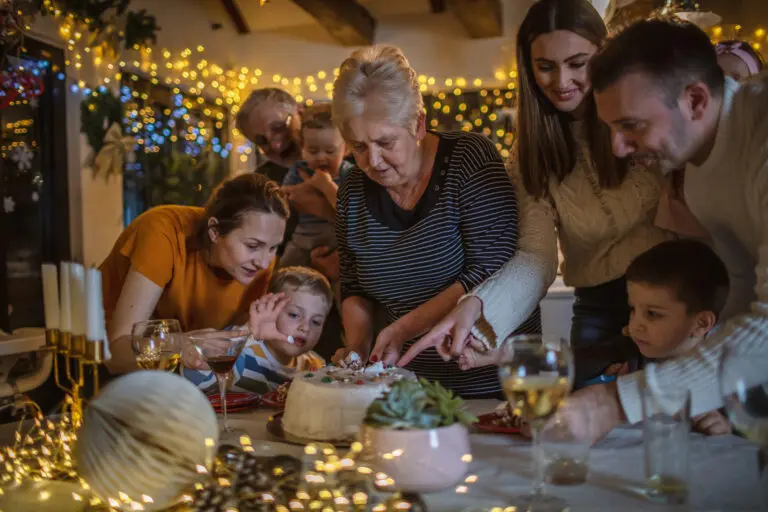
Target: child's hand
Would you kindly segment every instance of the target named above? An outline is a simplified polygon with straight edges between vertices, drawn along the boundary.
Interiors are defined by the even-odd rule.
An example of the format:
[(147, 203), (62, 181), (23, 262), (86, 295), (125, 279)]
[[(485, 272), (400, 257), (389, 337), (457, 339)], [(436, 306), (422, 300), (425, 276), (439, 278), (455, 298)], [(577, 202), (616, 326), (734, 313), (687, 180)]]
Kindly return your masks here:
[(626, 362), (622, 363), (615, 363), (611, 365), (605, 370), (604, 374), (608, 376), (618, 376), (625, 375), (629, 373), (629, 363)]
[(298, 169), (300, 175), (305, 183), (322, 192), (328, 184), (333, 184), (333, 178), (329, 172), (317, 169), (310, 176), (304, 169)]
[(255, 339), (262, 340), (289, 342), (288, 337), (279, 331), (277, 327), (277, 321), (278, 317), (291, 300), (280, 293), (278, 294), (267, 294), (251, 304), (249, 311), (249, 322), (248, 326), (251, 334)]
[(718, 435), (727, 435), (732, 433), (732, 427), (728, 419), (718, 411), (714, 410), (704, 414), (697, 416), (693, 418), (694, 430), (700, 433), (711, 436)]

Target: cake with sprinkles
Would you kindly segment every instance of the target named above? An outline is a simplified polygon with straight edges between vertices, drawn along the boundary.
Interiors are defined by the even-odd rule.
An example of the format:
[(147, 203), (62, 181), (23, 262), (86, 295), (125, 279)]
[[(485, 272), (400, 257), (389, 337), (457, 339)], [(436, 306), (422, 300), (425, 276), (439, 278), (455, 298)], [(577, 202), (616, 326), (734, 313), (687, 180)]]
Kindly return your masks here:
[(339, 366), (327, 366), (317, 371), (304, 373), (294, 378), (289, 389), (282, 421), (285, 432), (299, 438), (320, 441), (334, 441), (354, 439), (357, 435), (368, 406), (395, 382), (405, 378), (415, 379), (414, 374), (401, 368), (386, 366), (380, 362), (368, 365), (363, 364), (358, 355), (353, 353)]

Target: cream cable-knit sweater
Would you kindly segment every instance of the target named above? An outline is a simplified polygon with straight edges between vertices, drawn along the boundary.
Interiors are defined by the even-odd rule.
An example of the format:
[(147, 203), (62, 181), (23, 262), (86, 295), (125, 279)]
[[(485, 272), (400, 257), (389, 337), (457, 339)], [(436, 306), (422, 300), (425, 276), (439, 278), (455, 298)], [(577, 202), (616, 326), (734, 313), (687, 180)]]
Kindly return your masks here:
[[(686, 202), (693, 213), (712, 237), (716, 251), (726, 264), (732, 283), (727, 308), (725, 326), (698, 346), (690, 356), (677, 358), (659, 365), (650, 376), (656, 389), (686, 386), (692, 393), (692, 414), (696, 415), (720, 407), (722, 402), (717, 371), (723, 345), (738, 345), (750, 354), (768, 356), (768, 75), (764, 74), (741, 86), (727, 78), (724, 103), (714, 147), (707, 161), (700, 167), (687, 166), (684, 190)], [(633, 423), (642, 420), (641, 391), (644, 380), (643, 371), (620, 377), (618, 384), (620, 399), (628, 420)], [(758, 384), (768, 376), (768, 367), (747, 369), (756, 374)]]
[(470, 293), (483, 301), (483, 314), (473, 330), (475, 336), (491, 347), (507, 337), (533, 312), (555, 278), (557, 262), (557, 234), (559, 238), (564, 261), (563, 267), (564, 281), (569, 286), (586, 287), (599, 285), (621, 277), (635, 257), (662, 241), (673, 238), (673, 234), (655, 226), (654, 221), (662, 183), (657, 171), (635, 168), (630, 171), (621, 186), (614, 189), (600, 189), (597, 173), (581, 154), (575, 169), (560, 183), (550, 183), (548, 198), (537, 201), (527, 194), (516, 169), (511, 173), (517, 187), (520, 234), (517, 253), (504, 267)]

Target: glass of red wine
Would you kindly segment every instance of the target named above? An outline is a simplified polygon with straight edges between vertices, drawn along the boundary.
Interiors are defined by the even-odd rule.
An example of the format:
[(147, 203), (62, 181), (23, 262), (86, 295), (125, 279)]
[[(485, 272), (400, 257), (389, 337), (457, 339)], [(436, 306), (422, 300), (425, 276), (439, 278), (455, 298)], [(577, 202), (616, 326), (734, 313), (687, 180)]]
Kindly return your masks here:
[(240, 355), (249, 338), (249, 332), (245, 330), (235, 330), (210, 331), (190, 336), (189, 340), (194, 346), (204, 361), (215, 375), (219, 388), (223, 414), (223, 424), (222, 435), (232, 431), (227, 422), (226, 390), (229, 377), (236, 360)]

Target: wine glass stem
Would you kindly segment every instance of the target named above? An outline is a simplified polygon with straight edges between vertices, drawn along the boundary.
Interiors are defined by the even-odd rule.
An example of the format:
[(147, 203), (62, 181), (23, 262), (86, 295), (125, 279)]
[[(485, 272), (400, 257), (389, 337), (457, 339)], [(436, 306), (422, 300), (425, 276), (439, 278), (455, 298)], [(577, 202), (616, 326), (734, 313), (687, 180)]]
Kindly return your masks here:
[(218, 374), (217, 372), (216, 377), (219, 386), (221, 405), (222, 403), (223, 421), (223, 431), (225, 432), (229, 430), (227, 418), (226, 391), (227, 384), (228, 378), (228, 374)]
[(542, 427), (539, 421), (535, 421), (531, 426), (533, 450), (534, 473), (532, 487), (532, 495), (535, 497), (539, 497), (544, 496), (545, 492), (544, 481), (544, 463), (541, 445), (541, 436), (540, 436)]

